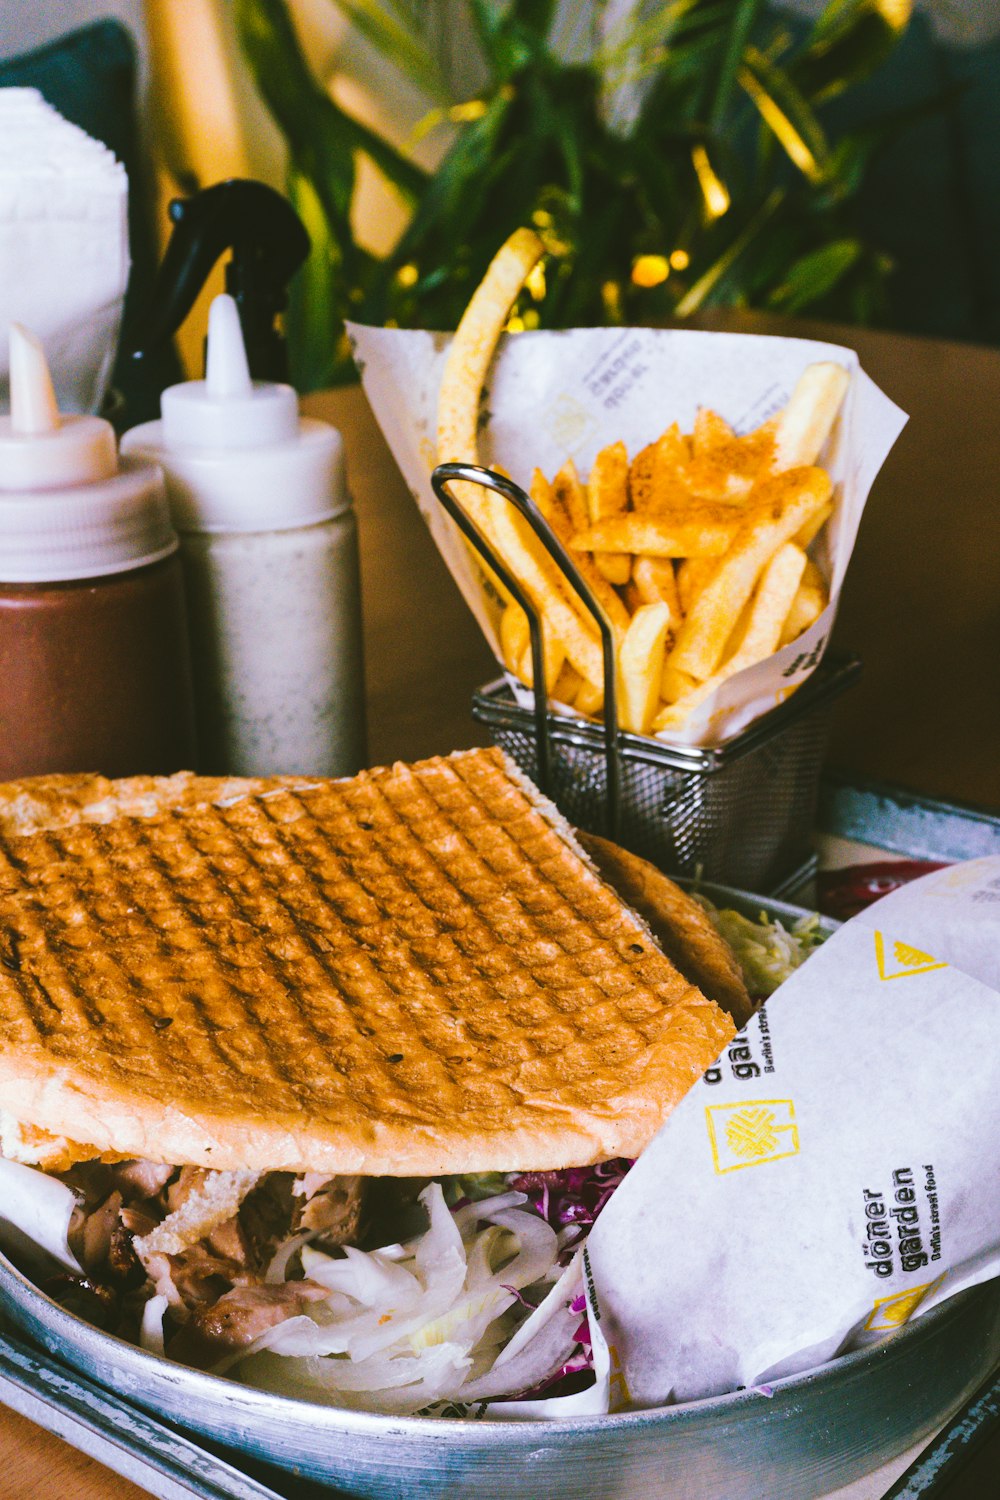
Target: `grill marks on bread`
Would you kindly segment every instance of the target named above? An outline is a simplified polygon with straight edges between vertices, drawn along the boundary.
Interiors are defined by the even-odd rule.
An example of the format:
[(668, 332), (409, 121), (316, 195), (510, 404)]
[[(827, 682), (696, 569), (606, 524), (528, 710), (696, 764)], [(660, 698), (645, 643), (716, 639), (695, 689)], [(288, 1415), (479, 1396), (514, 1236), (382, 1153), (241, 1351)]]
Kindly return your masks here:
[[(663, 957), (644, 928), (584, 862), (498, 751), (478, 751), (294, 790), (286, 786), (225, 805), (168, 810), (153, 818), (79, 824), (7, 841), (8, 865), (0, 868), (0, 931), (16, 931), (20, 970), (0, 968), (0, 1075), (23, 1103), (15, 1114), (100, 1147), (208, 1165), (405, 1173), (566, 1164), (567, 1139), (577, 1161), (639, 1150), (668, 1110), (729, 1037), (731, 1026)], [(146, 1119), (142, 1139), (119, 1140), (129, 1110)], [(679, 1077), (664, 1089), (666, 1053), (678, 1058)], [(57, 1100), (47, 1085), (55, 1072), (62, 1082)], [(29, 1096), (49, 1113), (24, 1113)], [(632, 1120), (619, 1118), (635, 1093)]]

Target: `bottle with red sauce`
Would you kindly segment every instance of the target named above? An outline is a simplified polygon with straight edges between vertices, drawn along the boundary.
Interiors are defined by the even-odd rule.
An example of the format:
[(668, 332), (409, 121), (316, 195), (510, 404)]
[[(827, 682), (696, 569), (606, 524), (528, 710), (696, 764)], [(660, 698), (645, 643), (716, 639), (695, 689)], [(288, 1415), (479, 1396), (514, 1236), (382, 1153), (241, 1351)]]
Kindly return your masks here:
[(154, 464), (118, 459), (112, 426), (97, 417), (59, 415), (41, 343), (16, 324), (11, 329), (10, 416), (0, 416), (0, 780), (52, 772), (92, 771), (115, 775), (167, 773), (194, 765), (196, 752), (191, 673), (178, 542), (171, 526), (161, 473)]

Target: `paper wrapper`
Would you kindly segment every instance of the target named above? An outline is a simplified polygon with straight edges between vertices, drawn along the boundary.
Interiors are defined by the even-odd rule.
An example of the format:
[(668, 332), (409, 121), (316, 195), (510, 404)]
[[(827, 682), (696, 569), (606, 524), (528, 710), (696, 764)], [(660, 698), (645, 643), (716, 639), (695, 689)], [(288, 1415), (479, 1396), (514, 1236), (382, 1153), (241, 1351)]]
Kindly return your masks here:
[(996, 1044), (1000, 975), (1000, 858), (986, 858), (936, 872), (878, 903), (840, 929), (786, 982), (683, 1101), (618, 1190), (588, 1238), (590, 1310), (612, 1351), (612, 1403), (647, 1406), (706, 1397), (799, 1372), (894, 1330), (958, 1292), (1000, 1272), (1000, 1052)]
[[(623, 439), (631, 458), (675, 421), (688, 432), (701, 405), (719, 411), (740, 434), (756, 427), (784, 406), (800, 374), (811, 363), (829, 359), (846, 367), (853, 376), (845, 407), (822, 459), (837, 486), (837, 510), (810, 551), (830, 584), (830, 606), (803, 635), (767, 660), (730, 678), (690, 716), (684, 727), (660, 736), (674, 744), (719, 744), (783, 700), (816, 668), (826, 647), (863, 510), (874, 479), (907, 418), (861, 370), (853, 350), (808, 340), (674, 330), (585, 329), (521, 334), (502, 338), (483, 400), (485, 419), (480, 435), (480, 462), (501, 466), (526, 490), (535, 466), (551, 478), (569, 457), (585, 478), (600, 448)], [(437, 398), (450, 336), (348, 325), (367, 397), (435, 541), (500, 663), (498, 628), (501, 605), (431, 490), (430, 475), (436, 463)]]

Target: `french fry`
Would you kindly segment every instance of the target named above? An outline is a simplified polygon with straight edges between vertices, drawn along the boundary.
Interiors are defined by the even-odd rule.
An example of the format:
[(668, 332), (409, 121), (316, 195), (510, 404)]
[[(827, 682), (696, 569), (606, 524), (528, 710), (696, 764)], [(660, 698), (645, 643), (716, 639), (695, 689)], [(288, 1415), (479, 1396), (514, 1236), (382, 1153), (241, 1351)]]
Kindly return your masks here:
[(555, 476), (552, 485), (553, 495), (558, 498), (574, 532), (585, 529), (590, 520), (587, 493), (579, 478), (573, 459), (567, 459)]
[(833, 505), (830, 501), (823, 509), (817, 512), (805, 526), (803, 526), (795, 538), (796, 545), (806, 550), (811, 544), (833, 512)]
[[(541, 240), (531, 229), (522, 228), (515, 231), (497, 253), (464, 312), (448, 353), (438, 399), (437, 444), (438, 462), (479, 463), (477, 434), (481, 391), (500, 336), (513, 306), (526, 280), (545, 251)], [(453, 487), (457, 499), (492, 540), (491, 518), (507, 505), (478, 485), (465, 483)]]
[(588, 614), (583, 618), (584, 605), (571, 602), (568, 596), (569, 587), (561, 572), (537, 539), (525, 519), (510, 506), (501, 504), (493, 519), (493, 540), (503, 558), (542, 615), (547, 630), (562, 642), (567, 658), (581, 675), (591, 682), (601, 680), (603, 660), (597, 627)]
[[(499, 338), (516, 297), (545, 249), (534, 231), (519, 228), (498, 251), (464, 313), (448, 353), (438, 401), (438, 461), (479, 462), (477, 434), (481, 389)], [(456, 486), (456, 496), (486, 533), (538, 608), (576, 668), (592, 680), (600, 675), (601, 654), (596, 635), (564, 592), (565, 582), (528, 525), (507, 503), (469, 483)]]
[[(543, 624), (542, 645), (545, 681), (547, 695), (553, 695), (558, 680), (567, 666), (565, 650), (561, 642), (551, 631), (545, 629)], [(530, 641), (522, 656), (518, 674), (525, 686), (534, 687), (534, 674)]]
[(534, 501), (544, 518), (551, 524), (554, 507), (552, 487), (541, 470), (536, 468), (533, 473), (529, 491), (530, 498)]
[[(593, 557), (574, 553), (574, 561), (578, 570), (607, 615), (617, 638), (627, 630), (629, 623), (629, 613), (621, 599), (607, 580), (597, 569)], [(551, 514), (548, 518), (553, 531), (564, 546), (571, 549), (574, 530), (568, 511), (568, 502), (564, 499), (565, 489), (561, 491), (553, 485), (551, 496)], [(593, 618), (580, 601), (578, 608), (585, 613), (589, 622)], [(578, 501), (582, 499), (582, 490), (580, 496), (574, 499), (574, 508), (578, 510)], [(574, 591), (574, 601), (579, 600)]]
[(637, 594), (639, 603), (649, 604), (663, 600), (670, 607), (673, 627), (679, 623), (682, 614), (677, 580), (672, 560), (641, 555), (632, 558), (632, 586)]
[[(528, 686), (533, 686), (533, 667), (529, 623), (526, 614), (516, 601), (510, 600), (503, 612), (500, 622), (500, 642), (503, 659), (507, 669)], [(565, 664), (565, 650), (555, 633), (543, 623), (542, 643), (547, 687), (551, 691)]]
[(661, 677), (661, 697), (665, 702), (670, 703), (684, 697), (695, 689), (698, 685), (696, 679), (672, 667), (668, 658), (664, 665)]
[(723, 503), (742, 504), (750, 494), (759, 474), (772, 457), (774, 443), (773, 430), (765, 426), (744, 437), (738, 437), (720, 415), (706, 408), (700, 408), (696, 416), (691, 443), (691, 459), (680, 469), (680, 475), (692, 497)]
[(742, 525), (738, 536), (695, 601), (680, 630), (669, 660), (673, 667), (700, 680), (710, 677), (720, 662), (731, 628), (753, 591), (760, 574), (780, 547), (793, 538), (828, 501), (832, 489), (829, 477), (822, 469), (802, 467), (771, 477), (761, 488), (759, 501)]
[(633, 617), (619, 648), (620, 716), (623, 727), (636, 733), (645, 733), (651, 724), (659, 702), (665, 644), (670, 624), (669, 606), (661, 602), (642, 606)]
[(631, 578), (621, 591), (621, 596), (630, 616), (645, 603), (652, 602), (643, 598), (633, 580)]
[(680, 562), (677, 571), (677, 584), (681, 608), (685, 615), (689, 612), (699, 594), (712, 575), (718, 565), (718, 560), (713, 558), (689, 557)]
[(825, 444), (844, 399), (850, 380), (848, 371), (838, 364), (831, 362), (819, 362), (807, 367), (799, 379), (788, 403), (777, 419), (772, 467), (777, 472), (804, 465), (813, 465)]
[[(573, 516), (575, 531), (583, 530), (589, 522), (597, 522), (628, 513), (628, 459), (625, 444), (620, 441), (599, 451), (595, 459), (586, 489), (587, 514), (581, 526)], [(628, 554), (596, 552), (594, 556), (595, 567), (611, 584), (622, 585), (627, 584), (631, 571), (631, 560)]]
[[(821, 571), (815, 562), (808, 557), (804, 568), (800, 587), (813, 587), (827, 597), (826, 582)], [(796, 545), (802, 545), (797, 540)]]
[(689, 441), (675, 422), (655, 442), (648, 445), (638, 453), (629, 466), (628, 492), (632, 510), (638, 514), (652, 514), (669, 507), (684, 503), (689, 498), (687, 489), (679, 476), (691, 457)]
[(779, 648), (796, 639), (817, 620), (830, 601), (825, 583), (817, 567), (811, 560), (807, 559), (800, 584), (785, 622), (779, 642)]
[(499, 633), (502, 656), (507, 669), (516, 675), (521, 676), (521, 663), (526, 651), (530, 649), (530, 628), (526, 614), (518, 603), (511, 598), (506, 606), (501, 616)]
[(679, 727), (693, 710), (730, 677), (771, 655), (778, 645), (784, 624), (799, 586), (807, 559), (803, 551), (791, 542), (779, 547), (764, 569), (748, 615), (742, 639), (733, 655), (713, 674), (657, 714), (653, 726), (655, 731)]
[(742, 517), (731, 512), (728, 507), (704, 507), (699, 511), (688, 511), (654, 516), (631, 514), (595, 524), (573, 537), (570, 546), (576, 551), (612, 550), (660, 558), (719, 557), (729, 548), (740, 528)]
[(710, 456), (719, 452), (727, 453), (736, 441), (736, 436), (728, 422), (719, 414), (706, 407), (698, 407), (691, 435), (691, 447), (692, 459)]
[(602, 712), (604, 704), (604, 687), (584, 680), (575, 697), (574, 705), (580, 712), (594, 717)]
[(554, 684), (550, 690), (550, 695), (555, 701), (568, 705), (573, 705), (577, 694), (583, 683), (583, 679), (568, 662), (565, 662)]
[(795, 543), (786, 543), (779, 548), (763, 571), (749, 614), (745, 630), (733, 655), (725, 665), (727, 675), (756, 663), (776, 650), (784, 624), (801, 581), (807, 559), (804, 552)]

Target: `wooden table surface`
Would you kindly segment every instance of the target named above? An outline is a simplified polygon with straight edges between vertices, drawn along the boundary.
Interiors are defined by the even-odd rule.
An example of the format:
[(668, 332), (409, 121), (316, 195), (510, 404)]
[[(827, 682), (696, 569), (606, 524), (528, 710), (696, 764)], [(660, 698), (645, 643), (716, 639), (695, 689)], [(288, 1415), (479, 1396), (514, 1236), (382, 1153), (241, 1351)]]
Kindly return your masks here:
[[(1000, 812), (1000, 578), (1000, 351), (871, 332), (841, 329), (839, 340), (857, 347), (867, 372), (912, 418), (876, 485), (865, 516), (842, 601), (835, 639), (864, 657), (864, 679), (835, 709), (831, 762), (851, 772)], [(429, 538), (359, 390), (347, 389), (309, 398), (307, 411), (333, 421), (344, 434), (361, 531), (371, 762), (423, 756), (480, 743), (484, 737), (468, 715), (471, 690), (497, 672), (492, 658)], [(0, 1410), (0, 1500), (131, 1500), (141, 1492), (12, 1413)], [(838, 330), (799, 324), (803, 335), (837, 338)], [(774, 320), (749, 319), (745, 326), (770, 332)]]

